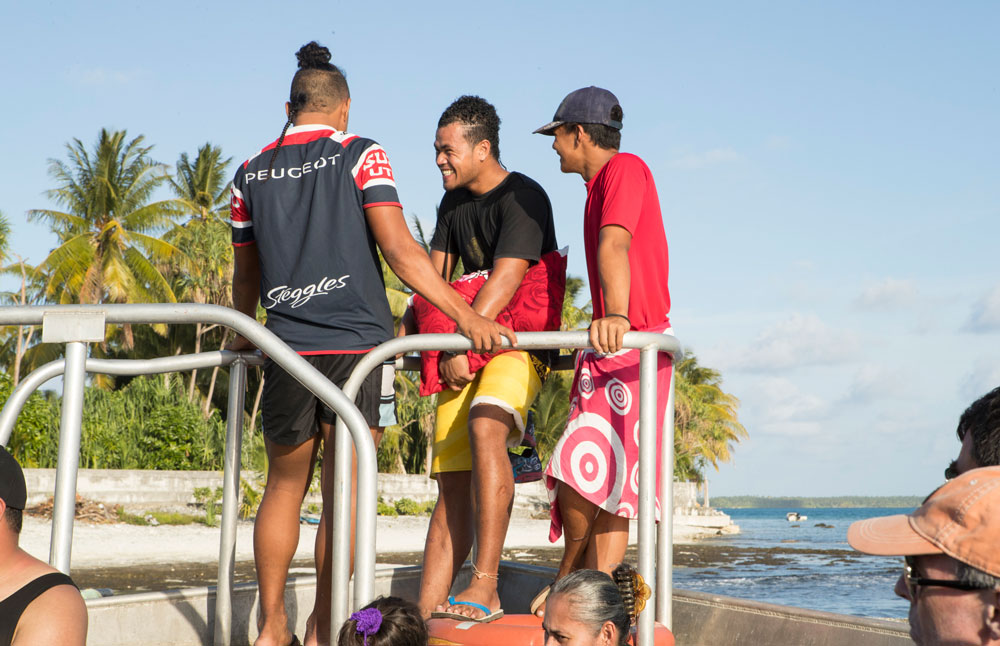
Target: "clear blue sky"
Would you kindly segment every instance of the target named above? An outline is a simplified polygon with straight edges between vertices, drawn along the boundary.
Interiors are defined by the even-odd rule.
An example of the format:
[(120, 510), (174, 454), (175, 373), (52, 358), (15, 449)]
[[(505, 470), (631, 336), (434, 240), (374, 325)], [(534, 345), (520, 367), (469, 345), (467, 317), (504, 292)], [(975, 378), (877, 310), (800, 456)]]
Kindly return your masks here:
[(55, 240), (44, 227), (25, 222), (25, 210), (47, 207), (47, 159), (64, 157), (64, 144), (75, 136), (90, 145), (102, 126), (145, 135), (157, 159), (169, 163), (209, 140), (240, 162), (279, 134), (297, 47), (314, 38), (329, 46), (348, 76), (353, 96), (351, 131), (380, 140), (390, 154), (407, 214), (417, 214), (430, 228), (442, 187), (432, 157), (433, 129), (442, 110), (459, 94), (478, 93), (495, 103), (502, 118), (501, 149), (506, 166), (530, 174), (547, 189), (555, 207), (560, 242), (571, 247), (570, 272), (584, 275), (581, 230), (584, 189), (579, 176), (562, 175), (548, 139), (529, 132), (549, 120), (563, 95), (592, 83), (615, 91), (624, 107), (623, 149), (643, 156), (657, 180), (671, 253), (672, 320), (678, 337), (706, 364), (723, 371), (725, 389), (742, 399), (741, 418), (752, 435), (712, 480), (713, 495), (926, 494), (959, 448), (953, 430), (965, 405), (1000, 382), (1000, 157), (999, 4), (988, 2), (794, 2), (508, 3), (451, 5), (328, 2), (248, 3), (6, 3), (0, 8), (3, 99), (0, 114), (0, 208), (14, 223), (14, 250), (39, 263)]

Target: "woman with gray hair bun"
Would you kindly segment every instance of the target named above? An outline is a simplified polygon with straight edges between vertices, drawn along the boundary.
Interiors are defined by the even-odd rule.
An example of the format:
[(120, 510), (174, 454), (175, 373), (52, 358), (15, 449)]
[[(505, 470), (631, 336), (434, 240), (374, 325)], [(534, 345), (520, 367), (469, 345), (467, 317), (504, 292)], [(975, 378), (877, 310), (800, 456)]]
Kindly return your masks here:
[(555, 644), (562, 646), (623, 646), (628, 643), (632, 627), (650, 595), (649, 588), (632, 567), (622, 563), (614, 569), (612, 575), (596, 570), (578, 570), (556, 581), (549, 592), (543, 623), (546, 645)]

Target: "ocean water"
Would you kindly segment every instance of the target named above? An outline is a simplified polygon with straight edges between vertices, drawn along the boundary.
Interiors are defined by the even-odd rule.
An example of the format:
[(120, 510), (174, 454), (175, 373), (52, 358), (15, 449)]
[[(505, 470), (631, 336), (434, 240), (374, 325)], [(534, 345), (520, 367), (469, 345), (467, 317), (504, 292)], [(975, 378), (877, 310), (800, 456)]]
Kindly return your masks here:
[[(723, 509), (741, 529), (740, 534), (703, 540), (707, 553), (686, 552), (679, 544), (675, 550), (674, 585), (679, 588), (844, 614), (878, 618), (906, 618), (909, 603), (894, 594), (892, 589), (902, 570), (902, 558), (863, 555), (853, 550), (846, 541), (847, 528), (853, 521), (876, 516), (906, 513), (911, 509), (861, 508), (822, 508), (794, 509)], [(807, 516), (807, 520), (793, 523), (786, 520), (787, 511), (796, 511)]]

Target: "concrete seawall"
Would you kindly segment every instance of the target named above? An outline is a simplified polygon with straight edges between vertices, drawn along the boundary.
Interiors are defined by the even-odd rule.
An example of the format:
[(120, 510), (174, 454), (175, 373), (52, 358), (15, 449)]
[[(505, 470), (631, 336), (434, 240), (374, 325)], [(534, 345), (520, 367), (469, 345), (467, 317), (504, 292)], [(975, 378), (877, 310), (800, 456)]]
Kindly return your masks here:
[[(222, 473), (210, 471), (176, 471), (79, 469), (76, 493), (81, 497), (111, 505), (120, 504), (128, 508), (149, 510), (195, 504), (194, 489), (205, 487), (214, 488), (222, 486)], [(697, 484), (674, 482), (675, 537), (681, 540), (739, 531), (726, 514), (699, 506), (697, 499)], [(378, 481), (379, 496), (389, 503), (405, 498), (424, 503), (437, 498), (437, 484), (422, 474), (379, 474)], [(514, 515), (523, 517), (547, 514), (548, 498), (543, 481), (515, 485)], [(41, 503), (51, 497), (55, 487), (55, 469), (25, 469), (29, 505)], [(257, 483), (258, 473), (244, 470), (241, 477), (251, 483)], [(319, 491), (310, 491), (306, 500), (310, 503), (320, 503)]]

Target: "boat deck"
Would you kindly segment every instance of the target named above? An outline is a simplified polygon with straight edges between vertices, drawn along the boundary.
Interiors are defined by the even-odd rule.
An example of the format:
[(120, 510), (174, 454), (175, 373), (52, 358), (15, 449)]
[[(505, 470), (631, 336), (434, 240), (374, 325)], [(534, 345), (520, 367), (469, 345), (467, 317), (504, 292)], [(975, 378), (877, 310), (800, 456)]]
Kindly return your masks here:
[[(678, 646), (793, 644), (805, 646), (901, 646), (911, 643), (906, 622), (853, 617), (675, 589), (673, 599), (674, 634)], [(199, 646), (212, 643), (215, 602), (215, 587), (125, 595), (87, 601), (90, 618), (89, 646), (130, 646), (139, 643), (150, 646)], [(554, 569), (505, 561), (501, 566), (500, 594), (505, 611), (510, 614), (527, 614), (527, 604), (537, 591), (551, 580)], [(234, 646), (251, 644), (256, 635), (257, 593), (255, 584), (240, 584), (234, 587), (232, 633)], [(416, 598), (420, 574), (420, 566), (379, 566), (376, 572), (375, 590), (377, 594)], [(290, 581), (285, 595), (290, 618), (298, 633), (302, 634), (315, 592), (315, 577), (298, 577)], [(466, 586), (471, 572), (467, 566), (456, 583), (456, 590)]]

